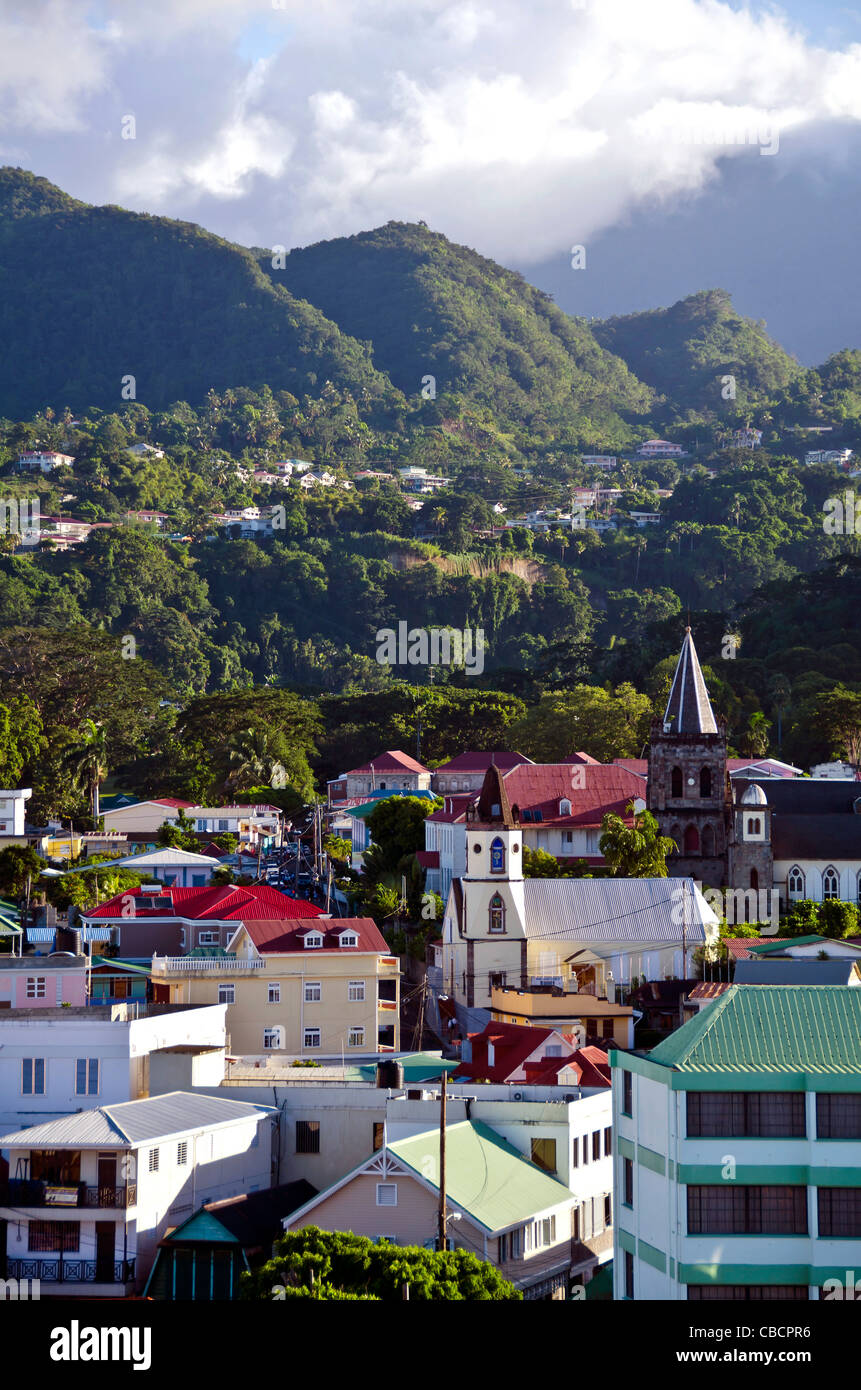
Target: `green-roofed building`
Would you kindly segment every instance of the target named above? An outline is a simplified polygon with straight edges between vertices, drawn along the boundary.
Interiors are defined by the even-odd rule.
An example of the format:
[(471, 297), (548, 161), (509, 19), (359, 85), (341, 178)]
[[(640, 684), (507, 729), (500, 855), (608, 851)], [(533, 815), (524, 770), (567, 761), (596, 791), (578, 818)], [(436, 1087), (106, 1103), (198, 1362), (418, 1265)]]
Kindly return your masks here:
[(614, 1268), (616, 1299), (712, 1301), (800, 1300), (847, 1297), (847, 1271), (861, 1268), (861, 990), (844, 985), (734, 985), (649, 1053), (610, 1053), (613, 1081), (613, 1127), (616, 1143)]
[(853, 939), (835, 939), (812, 934), (778, 940), (758, 939), (745, 942), (746, 948), (757, 958), (787, 957), (808, 959), (818, 957), (822, 952), (832, 959), (848, 957), (853, 958), (861, 958), (861, 937)]
[[(491, 1262), (529, 1298), (565, 1298), (572, 1281), (597, 1265), (594, 1255), (575, 1239), (574, 1213), (578, 1198), (571, 1189), (518, 1150), (485, 1122), (465, 1120), (446, 1126), (446, 1190), (449, 1242), (456, 1248), (466, 1249)], [(325, 1230), (343, 1230), (400, 1244), (436, 1248), (438, 1231), (440, 1132), (435, 1128), (385, 1143), (381, 1149), (284, 1221), (285, 1231), (316, 1225)]]

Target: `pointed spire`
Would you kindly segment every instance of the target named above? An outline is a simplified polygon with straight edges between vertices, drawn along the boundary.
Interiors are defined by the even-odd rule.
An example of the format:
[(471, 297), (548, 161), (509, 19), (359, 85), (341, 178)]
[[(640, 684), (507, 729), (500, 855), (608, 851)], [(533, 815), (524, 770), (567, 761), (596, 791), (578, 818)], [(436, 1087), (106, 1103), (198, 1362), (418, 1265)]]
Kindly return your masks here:
[(696, 733), (717, 733), (718, 729), (691, 634), (691, 629), (688, 625), (685, 630), (686, 634), (677, 665), (663, 721), (665, 733), (691, 734)]
[(513, 813), (500, 769), (493, 762), (487, 769), (482, 787), (472, 819), (486, 823), (498, 823), (510, 828), (517, 824), (517, 818)]

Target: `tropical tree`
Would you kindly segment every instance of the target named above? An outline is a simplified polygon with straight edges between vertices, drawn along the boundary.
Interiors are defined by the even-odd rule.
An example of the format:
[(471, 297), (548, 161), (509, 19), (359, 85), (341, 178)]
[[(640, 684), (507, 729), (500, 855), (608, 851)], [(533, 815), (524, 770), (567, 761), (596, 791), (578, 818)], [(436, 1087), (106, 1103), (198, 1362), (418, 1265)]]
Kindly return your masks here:
[(71, 745), (64, 753), (63, 761), (77, 785), (86, 790), (90, 800), (94, 826), (98, 824), (100, 812), (99, 805), (99, 789), (107, 774), (107, 734), (103, 724), (86, 717), (79, 731), (79, 741)]
[(614, 877), (667, 877), (666, 857), (676, 847), (674, 840), (661, 835), (657, 820), (645, 809), (635, 813), (633, 800), (626, 805), (626, 813), (633, 818), (633, 825), (628, 825), (623, 818), (613, 813), (606, 813), (602, 821), (602, 833), (599, 840), (599, 849)]
[(263, 729), (250, 727), (242, 730), (236, 735), (229, 749), (228, 758), (231, 769), (225, 785), (232, 787), (266, 784), (276, 788), (285, 788), (288, 778), (285, 768), (279, 756), (278, 739)]

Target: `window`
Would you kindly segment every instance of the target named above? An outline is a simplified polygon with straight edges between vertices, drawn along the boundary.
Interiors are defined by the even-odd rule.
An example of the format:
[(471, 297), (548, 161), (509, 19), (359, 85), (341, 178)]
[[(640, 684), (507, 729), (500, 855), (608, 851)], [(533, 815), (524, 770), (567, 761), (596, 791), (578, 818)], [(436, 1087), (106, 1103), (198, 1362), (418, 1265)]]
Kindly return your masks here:
[(505, 847), (501, 838), (497, 836), (491, 843), (490, 852), (491, 865), (490, 863), (491, 873), (495, 873), (500, 874), (505, 872)]
[(554, 1244), (556, 1239), (556, 1223), (555, 1215), (527, 1224), (524, 1229), (526, 1253)]
[(580, 1158), (580, 1146), (579, 1139), (575, 1136), (572, 1146), (572, 1168), (576, 1168), (579, 1166)]
[(699, 832), (696, 826), (690, 825), (685, 828), (683, 839), (684, 851), (686, 855), (698, 854), (700, 849), (700, 843)]
[(188, 1161), (188, 1141), (180, 1141), (177, 1145), (177, 1166), (186, 1166)]
[(690, 1185), (687, 1189), (689, 1234), (806, 1234), (808, 1229), (806, 1191), (805, 1186), (775, 1185), (748, 1186), (725, 1183), (720, 1185)]
[(603, 1195), (597, 1195), (592, 1198), (593, 1220), (593, 1235), (597, 1235), (602, 1234), (605, 1228), (605, 1199)]
[(573, 831), (564, 831), (564, 841), (567, 845), (573, 843)]
[(193, 873), (191, 876), (191, 886), (198, 887), (206, 886), (206, 875)]
[(296, 1154), (320, 1153), (320, 1123), (316, 1121), (297, 1121), (295, 1128)]
[(283, 1029), (279, 1026), (263, 1028), (263, 1044), (264, 1050), (277, 1050), (283, 1048)]
[(358, 938), (356, 934), (352, 932), (342, 932), (339, 941), (340, 947), (356, 947), (358, 943)]
[(673, 767), (671, 774), (671, 797), (677, 799), (683, 797), (683, 777), (681, 768)]
[(235, 1000), (235, 984), (231, 983), (227, 984), (219, 984), (218, 989), (218, 1003), (230, 1005), (234, 1004)]
[(634, 1300), (634, 1258), (632, 1252), (626, 1251), (624, 1259), (624, 1285), (625, 1299)]
[(609, 1228), (612, 1224), (612, 1194), (605, 1194), (604, 1199), (604, 1222), (605, 1228)]
[(531, 1158), (534, 1163), (548, 1173), (553, 1174), (556, 1170), (556, 1139), (540, 1138), (531, 1138)]
[(771, 1286), (689, 1285), (687, 1289), (687, 1301), (809, 1301), (809, 1286), (775, 1285)]
[(572, 815), (572, 805), (570, 799), (564, 798), (559, 801), (559, 817)]
[(801, 1092), (692, 1092), (687, 1092), (687, 1137), (754, 1137), (785, 1138), (806, 1136), (805, 1095)]
[(798, 866), (794, 866), (789, 872), (787, 879), (787, 888), (788, 896), (790, 901), (796, 901), (804, 899), (805, 893), (805, 878), (803, 873)]
[(376, 1186), (376, 1205), (382, 1207), (396, 1207), (398, 1204), (398, 1188), (396, 1183), (378, 1183)]
[(309, 932), (305, 937), (304, 945), (306, 949), (317, 949), (322, 947), (323, 943), (323, 936), (318, 932)]
[(709, 798), (712, 794), (712, 781), (711, 770), (707, 767), (702, 767), (700, 774), (700, 794), (701, 798)]
[(26, 999), (39, 999), (46, 998), (47, 992), (47, 981), (45, 976), (26, 977)]
[(305, 1028), (303, 1035), (303, 1049), (310, 1049), (319, 1048), (321, 1044), (321, 1033), (319, 1028)]
[(592, 1158), (596, 1161), (601, 1158), (601, 1130), (593, 1132), (592, 1137)]
[(220, 945), (220, 934), (218, 930), (209, 930), (207, 931), (200, 931), (198, 935), (198, 945)]
[(99, 1060), (95, 1058), (88, 1059), (80, 1058), (76, 1060), (76, 1095), (99, 1095)]
[(817, 1139), (861, 1139), (861, 1094), (818, 1093), (816, 1097), (816, 1121)]
[(362, 1027), (353, 1027), (349, 1029), (348, 1038), (348, 1047), (360, 1047), (364, 1046), (365, 1040), (365, 1029)]
[(33, 1252), (77, 1252), (80, 1247), (80, 1222), (38, 1221), (31, 1221), (28, 1226), (28, 1251)]
[(304, 1002), (308, 1003), (321, 1002), (321, 982), (317, 981), (306, 981), (304, 985)]
[(823, 874), (823, 901), (839, 898), (839, 879), (836, 870), (832, 867), (828, 867)]
[(582, 1135), (582, 1161), (584, 1166), (589, 1164), (590, 1160), (590, 1154), (589, 1135)]
[(365, 981), (361, 980), (357, 981), (348, 981), (348, 1002), (365, 1002)]
[(628, 1116), (633, 1116), (633, 1097), (632, 1073), (627, 1070), (623, 1072), (623, 1092), (622, 1113)]
[(515, 1229), (499, 1238), (499, 1252), (498, 1256), (499, 1264), (514, 1260), (519, 1259), (521, 1255), (521, 1229)]
[(221, 832), (227, 831), (229, 827), (227, 819), (219, 819), (218, 824), (218, 830)]
[(715, 834), (712, 826), (707, 825), (703, 828), (701, 840), (701, 846), (703, 855), (707, 857), (713, 857), (715, 854)]
[(269, 983), (267, 993), (267, 1004), (280, 1004), (281, 1000), (281, 986), (279, 981), (275, 983)]
[(861, 1237), (861, 1188), (818, 1187), (817, 1191), (818, 1203), (818, 1229), (820, 1237)]
[(491, 898), (489, 906), (489, 930), (491, 934), (499, 934), (505, 932), (505, 908), (503, 900), (498, 893)]
[(373, 1150), (375, 1152), (383, 1148), (385, 1136), (385, 1126), (384, 1122), (373, 1122), (372, 1128)]
[(628, 1158), (623, 1158), (623, 1201), (625, 1206), (632, 1208), (634, 1201), (634, 1184), (633, 1161)]
[(612, 1127), (607, 1127), (604, 1131), (604, 1157), (612, 1157)]
[(22, 1063), (22, 1095), (45, 1095), (45, 1060), (40, 1058), (23, 1058)]
[(159, 1171), (159, 1148), (153, 1148), (148, 1151), (148, 1171), (151, 1173)]

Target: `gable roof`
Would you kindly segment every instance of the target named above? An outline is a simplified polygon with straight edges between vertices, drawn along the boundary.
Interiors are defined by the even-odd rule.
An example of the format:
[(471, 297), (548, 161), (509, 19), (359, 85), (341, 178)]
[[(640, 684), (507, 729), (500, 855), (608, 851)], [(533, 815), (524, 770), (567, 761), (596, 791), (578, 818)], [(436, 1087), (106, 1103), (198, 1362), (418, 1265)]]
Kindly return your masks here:
[(861, 952), (861, 936), (855, 940), (842, 938), (833, 939), (814, 934), (781, 939), (772, 938), (749, 941), (752, 956), (756, 958), (781, 954), (798, 947), (807, 949), (818, 948), (825, 950), (836, 945)]
[(787, 984), (806, 985), (847, 985), (857, 972), (858, 963), (850, 957), (829, 960), (787, 959), (773, 960), (769, 958), (737, 962), (733, 981), (738, 984), (763, 985), (783, 985)]
[(110, 868), (148, 868), (160, 864), (193, 867), (219, 867), (220, 859), (174, 847), (162, 847), (158, 849), (147, 851), (121, 859), (110, 861)]
[(781, 1073), (854, 1074), (861, 1077), (861, 989), (828, 985), (733, 985), (719, 998), (648, 1053), (649, 1061), (684, 1072), (768, 1074)]
[(317, 1190), (304, 1178), (289, 1183), (204, 1204), (201, 1208), (163, 1239), (162, 1244), (207, 1243), (236, 1243), (248, 1250), (271, 1244), (281, 1234), (283, 1219), (317, 1195)]
[(185, 1092), (177, 1091), (154, 1097), (86, 1110), (22, 1130), (0, 1136), (0, 1148), (67, 1147), (91, 1148), (105, 1146), (131, 1148), (141, 1143), (254, 1116), (276, 1113), (273, 1107)]
[[(480, 1122), (463, 1121), (446, 1127), (446, 1193), (448, 1202), (462, 1210), (489, 1233), (505, 1230), (551, 1208), (571, 1204), (575, 1198), (570, 1190), (526, 1158), (488, 1126)], [(431, 1175), (437, 1172), (439, 1156), (439, 1131), (435, 1129), (388, 1144), (388, 1151), (419, 1177), (438, 1190), (438, 1185)]]
[[(613, 765), (577, 763), (575, 772), (569, 763), (520, 765), (505, 775), (504, 784), (510, 803), (518, 807), (522, 823), (525, 811), (540, 812), (542, 822), (563, 826), (600, 826), (606, 812), (616, 813), (629, 822), (626, 807), (630, 800), (643, 797), (644, 790), (641, 779), (627, 769)], [(563, 799), (571, 803), (571, 811), (567, 814), (560, 814), (560, 803)]]
[(525, 930), (527, 938), (592, 943), (631, 941), (681, 943), (682, 927), (678, 921), (680, 904), (679, 889), (687, 884), (688, 921), (685, 927), (688, 945), (706, 941), (705, 926), (717, 925), (718, 919), (691, 879), (642, 878), (582, 879), (532, 879), (524, 879)]
[[(171, 900), (171, 907), (145, 907), (147, 897), (138, 886), (119, 894), (89, 911), (80, 913), (84, 923), (96, 919), (137, 920), (175, 918), (213, 921), (282, 920), (325, 915), (320, 907), (265, 885), (219, 885), (204, 887), (179, 887), (172, 885), (159, 885), (158, 898)], [(128, 899), (134, 897), (135, 917), (128, 918)]]
[(675, 734), (704, 733), (717, 734), (717, 726), (691, 633), (691, 629), (687, 626), (663, 719), (664, 726)]
[[(349, 953), (371, 952), (388, 956), (392, 952), (372, 918), (324, 918), (309, 924), (306, 920), (270, 920), (250, 919), (243, 922), (244, 928), (257, 950), (263, 954), (285, 954), (299, 952), (309, 955), (328, 950)], [(323, 946), (319, 948), (306, 948), (305, 939), (310, 930), (318, 930), (323, 936)], [(342, 946), (340, 942), (341, 933), (350, 930), (354, 931), (358, 939), (356, 947)]]
[(350, 770), (344, 776), (367, 775), (371, 773), (401, 772), (428, 773), (429, 769), (407, 754), (399, 750), (388, 750), (371, 758), (368, 762)]
[(505, 771), (522, 764), (528, 764), (533, 761), (518, 752), (500, 751), (481, 752), (477, 751), (469, 751), (460, 754), (439, 765), (433, 774), (456, 772), (466, 773), (475, 772), (485, 772), (488, 766), (494, 765)]

